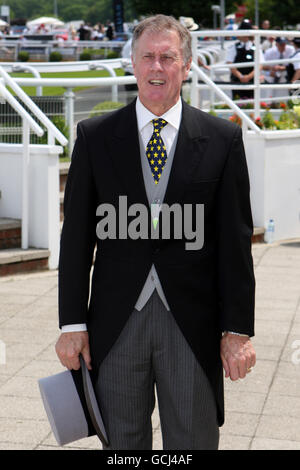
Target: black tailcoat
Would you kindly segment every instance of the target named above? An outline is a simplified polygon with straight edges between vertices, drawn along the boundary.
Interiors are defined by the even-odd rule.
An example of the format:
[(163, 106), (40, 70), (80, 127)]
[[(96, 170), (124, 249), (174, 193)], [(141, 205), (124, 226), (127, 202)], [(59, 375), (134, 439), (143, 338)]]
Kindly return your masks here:
[[(227, 330), (254, 335), (254, 295), (255, 285), (251, 252), (251, 237), (253, 228), (249, 196), (249, 179), (240, 128), (228, 121), (213, 117), (184, 103), (177, 144), (164, 202), (168, 204), (204, 204), (205, 224), (204, 246), (199, 250), (185, 250), (185, 239), (154, 240), (148, 239), (115, 239), (99, 240), (96, 236), (96, 210), (100, 203), (114, 204), (118, 215), (119, 196), (126, 195), (128, 204), (141, 203), (148, 206), (143, 177), (134, 100), (130, 105), (107, 115), (82, 121), (79, 126), (66, 188), (64, 205), (65, 217), (61, 240), (59, 271), (59, 309), (60, 325), (87, 323), (89, 334), (94, 374), (116, 340), (133, 310), (153, 262), (172, 313), (178, 325), (210, 380), (217, 401), (219, 425), (224, 422), (223, 374), (220, 356), (220, 340), (222, 331)], [(95, 244), (97, 248), (91, 287), (90, 274)]]

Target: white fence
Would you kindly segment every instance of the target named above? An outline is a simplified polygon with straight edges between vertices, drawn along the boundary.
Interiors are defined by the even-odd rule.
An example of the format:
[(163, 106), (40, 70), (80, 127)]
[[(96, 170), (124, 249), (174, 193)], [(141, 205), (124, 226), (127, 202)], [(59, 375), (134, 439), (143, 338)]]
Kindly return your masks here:
[[(61, 148), (54, 145), (56, 138), (62, 146), (67, 144), (67, 140), (53, 124), (15, 82), (1, 66), (0, 69), (0, 96), (8, 102), (22, 118), (23, 138), (23, 145), (0, 144), (1, 171), (0, 176), (1, 197), (0, 212), (0, 217), (16, 217), (22, 219), (22, 248), (26, 249), (30, 246), (49, 248), (51, 253), (49, 260), (49, 267), (56, 267), (58, 260), (59, 232), (59, 217), (58, 158)], [(35, 146), (30, 146), (30, 129), (40, 136), (44, 133), (43, 129), (29, 114), (14, 97), (7, 88), (9, 86), (29, 109), (30, 108), (36, 118), (48, 131), (48, 144), (43, 148), (49, 156), (50, 160), (45, 160), (34, 161), (32, 154)], [(51, 192), (55, 186), (55, 177), (57, 184), (57, 191), (51, 196)], [(40, 148), (37, 153), (41, 156), (43, 152)], [(46, 188), (46, 199), (42, 198)], [(50, 154), (55, 156), (54, 160), (50, 158)]]
[(19, 52), (22, 51), (27, 51), (34, 57), (39, 58), (43, 58), (48, 61), (50, 57), (51, 52), (56, 51), (60, 52), (63, 57), (75, 60), (79, 60), (82, 51), (88, 49), (99, 49), (103, 50), (105, 58), (110, 50), (120, 50), (126, 42), (122, 41), (65, 41), (60, 43), (56, 40), (33, 40), (27, 39), (23, 40), (15, 39), (5, 39), (0, 40), (0, 58), (3, 60), (12, 60), (17, 61)]
[[(211, 98), (217, 98), (225, 103), (242, 119), (245, 144), (251, 183), (251, 200), (255, 226), (266, 226), (269, 218), (275, 219), (276, 229), (275, 239), (279, 239), (300, 236), (300, 221), (299, 217), (300, 199), (299, 183), (300, 179), (300, 130), (290, 131), (262, 131), (246, 113), (224, 92), (231, 89), (232, 85), (228, 84), (216, 85), (210, 75), (217, 70), (226, 67), (229, 71), (230, 65), (224, 63), (224, 50), (214, 44), (213, 46), (198, 47), (197, 39), (199, 32), (192, 33), (194, 59), (192, 64), (190, 96), (192, 106), (199, 106), (199, 93), (203, 90), (209, 90)], [(47, 87), (61, 86), (67, 89), (65, 96), (67, 101), (68, 117), (68, 123), (70, 130), (69, 148), (71, 153), (73, 147), (74, 139), (74, 96), (73, 89), (78, 86), (91, 87), (112, 87), (115, 93), (118, 85), (133, 84), (137, 82), (133, 76), (117, 77), (71, 79), (63, 78), (58, 79), (50, 78), (16, 78), (12, 80), (4, 69), (8, 70), (13, 64), (4, 64), (1, 69), (1, 74), (9, 85), (16, 90), (19, 95), (24, 97), (21, 92), (19, 86)], [(30, 126), (38, 133), (41, 129), (24, 114), (23, 127), (23, 193), (22, 198), (24, 206), (28, 208), (28, 186), (29, 158), (28, 127)], [(56, 72), (68, 69), (77, 70), (90, 67), (91, 63), (104, 68), (111, 67), (111, 71), (124, 64), (120, 59), (109, 61), (97, 61), (85, 63), (51, 64), (36, 64), (36, 69), (40, 71), (49, 71), (49, 67), (54, 67)], [(260, 116), (260, 103), (262, 90), (276, 87), (272, 85), (265, 85), (260, 83), (260, 65), (259, 54), (255, 54), (253, 65), (255, 69), (254, 81), (253, 85), (240, 85), (245, 88), (254, 90), (254, 107), (255, 117)], [(235, 31), (234, 36), (253, 35), (255, 44), (258, 51), (261, 35), (281, 36), (287, 33), (283, 31)], [(66, 140), (56, 133), (44, 116), (38, 116), (49, 131), (49, 144), (53, 149), (55, 137), (65, 146)], [(22, 110), (18, 108), (12, 96), (8, 93), (6, 88), (0, 82), (0, 89), (5, 99), (12, 103), (21, 115)], [(201, 31), (201, 36), (228, 36), (228, 31)], [(209, 59), (211, 68), (209, 72), (198, 66), (197, 61), (198, 55), (204, 60)], [(298, 89), (299, 85), (276, 85), (277, 89), (283, 88)], [(288, 32), (290, 37), (300, 36), (300, 32)], [(26, 210), (24, 209), (22, 215), (23, 222), (26, 227)], [(287, 206), (289, 200), (293, 200), (293, 204)], [(245, 64), (234, 64), (236, 68)], [(56, 182), (52, 184), (57, 188)], [(233, 86), (238, 89), (238, 84)], [(25, 241), (21, 246), (26, 246)]]
[[(213, 82), (214, 73), (221, 69), (240, 68), (254, 66), (254, 83), (247, 85), (243, 84), (239, 85), (234, 84), (234, 89), (254, 90), (254, 118), (260, 117), (260, 108), (261, 94), (263, 90), (272, 89), (299, 89), (299, 84), (264, 84), (260, 82), (261, 66), (265, 64), (271, 65), (273, 63), (277, 64), (284, 63), (296, 62), (298, 59), (279, 59), (275, 61), (261, 62), (259, 52), (260, 50), (261, 36), (268, 37), (279, 37), (283, 36), (291, 38), (300, 37), (300, 31), (261, 30), (235, 30), (233, 34), (237, 37), (253, 37), (255, 49), (254, 58), (254, 62), (240, 63), (231, 64), (225, 63), (212, 64), (210, 75)], [(192, 102), (194, 106), (198, 107), (198, 103), (199, 97), (198, 93), (200, 89), (212, 89), (211, 84), (201, 85), (197, 84), (197, 72), (195, 72), (193, 81)], [(197, 55), (199, 54), (198, 43), (199, 32), (191, 32), (194, 62), (196, 62)], [(229, 31), (201, 31), (201, 36), (216, 37), (229, 37)], [(218, 88), (222, 90), (232, 90), (232, 84), (218, 84)]]

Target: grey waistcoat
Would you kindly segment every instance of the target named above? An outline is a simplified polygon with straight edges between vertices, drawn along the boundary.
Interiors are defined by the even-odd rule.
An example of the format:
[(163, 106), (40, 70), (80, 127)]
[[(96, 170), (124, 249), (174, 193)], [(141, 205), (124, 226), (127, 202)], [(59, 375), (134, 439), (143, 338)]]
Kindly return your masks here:
[[(177, 142), (178, 132), (168, 154), (164, 170), (158, 184), (155, 183), (147, 158), (141, 136), (139, 136), (140, 150), (141, 159), (144, 182), (147, 196), (150, 208), (152, 203), (162, 204), (165, 194), (172, 165)], [(152, 265), (144, 286), (135, 306), (135, 308), (139, 311), (144, 307), (154, 290), (156, 288), (159, 295), (166, 308), (170, 310), (167, 300), (165, 296), (157, 273), (154, 265)]]

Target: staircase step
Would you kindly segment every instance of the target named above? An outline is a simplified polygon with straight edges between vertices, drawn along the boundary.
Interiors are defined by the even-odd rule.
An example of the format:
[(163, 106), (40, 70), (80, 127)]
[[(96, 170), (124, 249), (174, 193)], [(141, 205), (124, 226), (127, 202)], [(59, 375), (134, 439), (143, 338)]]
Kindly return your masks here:
[(20, 247), (21, 243), (21, 222), (19, 219), (7, 218), (0, 218), (0, 250), (12, 248), (16, 248)]
[(265, 228), (263, 227), (254, 227), (254, 229), (252, 237), (252, 243), (262, 243), (264, 242), (264, 238)]
[(63, 192), (64, 192), (67, 178), (69, 170), (70, 164), (70, 162), (62, 162), (64, 163), (60, 163), (60, 172), (59, 170), (60, 176), (60, 191)]
[(3, 276), (29, 272), (47, 270), (48, 268), (48, 260), (50, 253), (50, 251), (46, 249), (42, 249), (30, 248), (26, 250), (19, 248), (12, 249), (6, 249), (0, 250), (0, 276)]

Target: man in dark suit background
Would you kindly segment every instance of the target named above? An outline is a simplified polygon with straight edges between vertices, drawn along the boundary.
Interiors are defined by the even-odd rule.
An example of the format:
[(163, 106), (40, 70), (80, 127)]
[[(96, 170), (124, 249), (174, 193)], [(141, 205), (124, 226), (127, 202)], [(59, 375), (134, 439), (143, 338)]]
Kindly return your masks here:
[[(224, 420), (223, 385), (223, 365), (226, 377), (236, 380), (245, 376), (255, 364), (255, 353), (250, 340), (254, 333), (254, 278), (251, 251), (252, 220), (249, 197), (249, 179), (240, 128), (227, 121), (213, 117), (187, 105), (180, 98), (181, 85), (188, 75), (191, 64), (191, 40), (189, 32), (172, 17), (158, 15), (145, 19), (135, 28), (132, 50), (132, 58), (139, 91), (138, 99), (120, 110), (105, 116), (84, 121), (79, 124), (65, 195), (65, 219), (62, 233), (59, 272), (59, 313), (62, 332), (55, 348), (63, 365), (70, 369), (79, 369), (79, 352), (83, 357), (93, 376), (97, 396), (107, 430), (111, 449), (152, 449), (151, 415), (155, 404), (154, 385), (157, 392), (164, 449), (218, 449), (219, 429)], [(171, 226), (169, 239), (148, 237), (132, 238), (124, 235), (124, 205), (120, 204), (120, 196), (126, 196), (128, 223), (133, 221), (135, 203), (147, 208), (178, 205), (184, 211), (186, 204), (193, 208), (194, 223), (197, 204), (204, 204), (204, 243), (201, 249), (187, 249), (185, 232), (179, 240)], [(95, 235), (102, 203), (115, 210), (116, 224), (113, 236), (101, 239)], [(95, 243), (97, 247), (90, 297), (89, 282)], [(153, 214), (148, 217), (151, 226)]]

